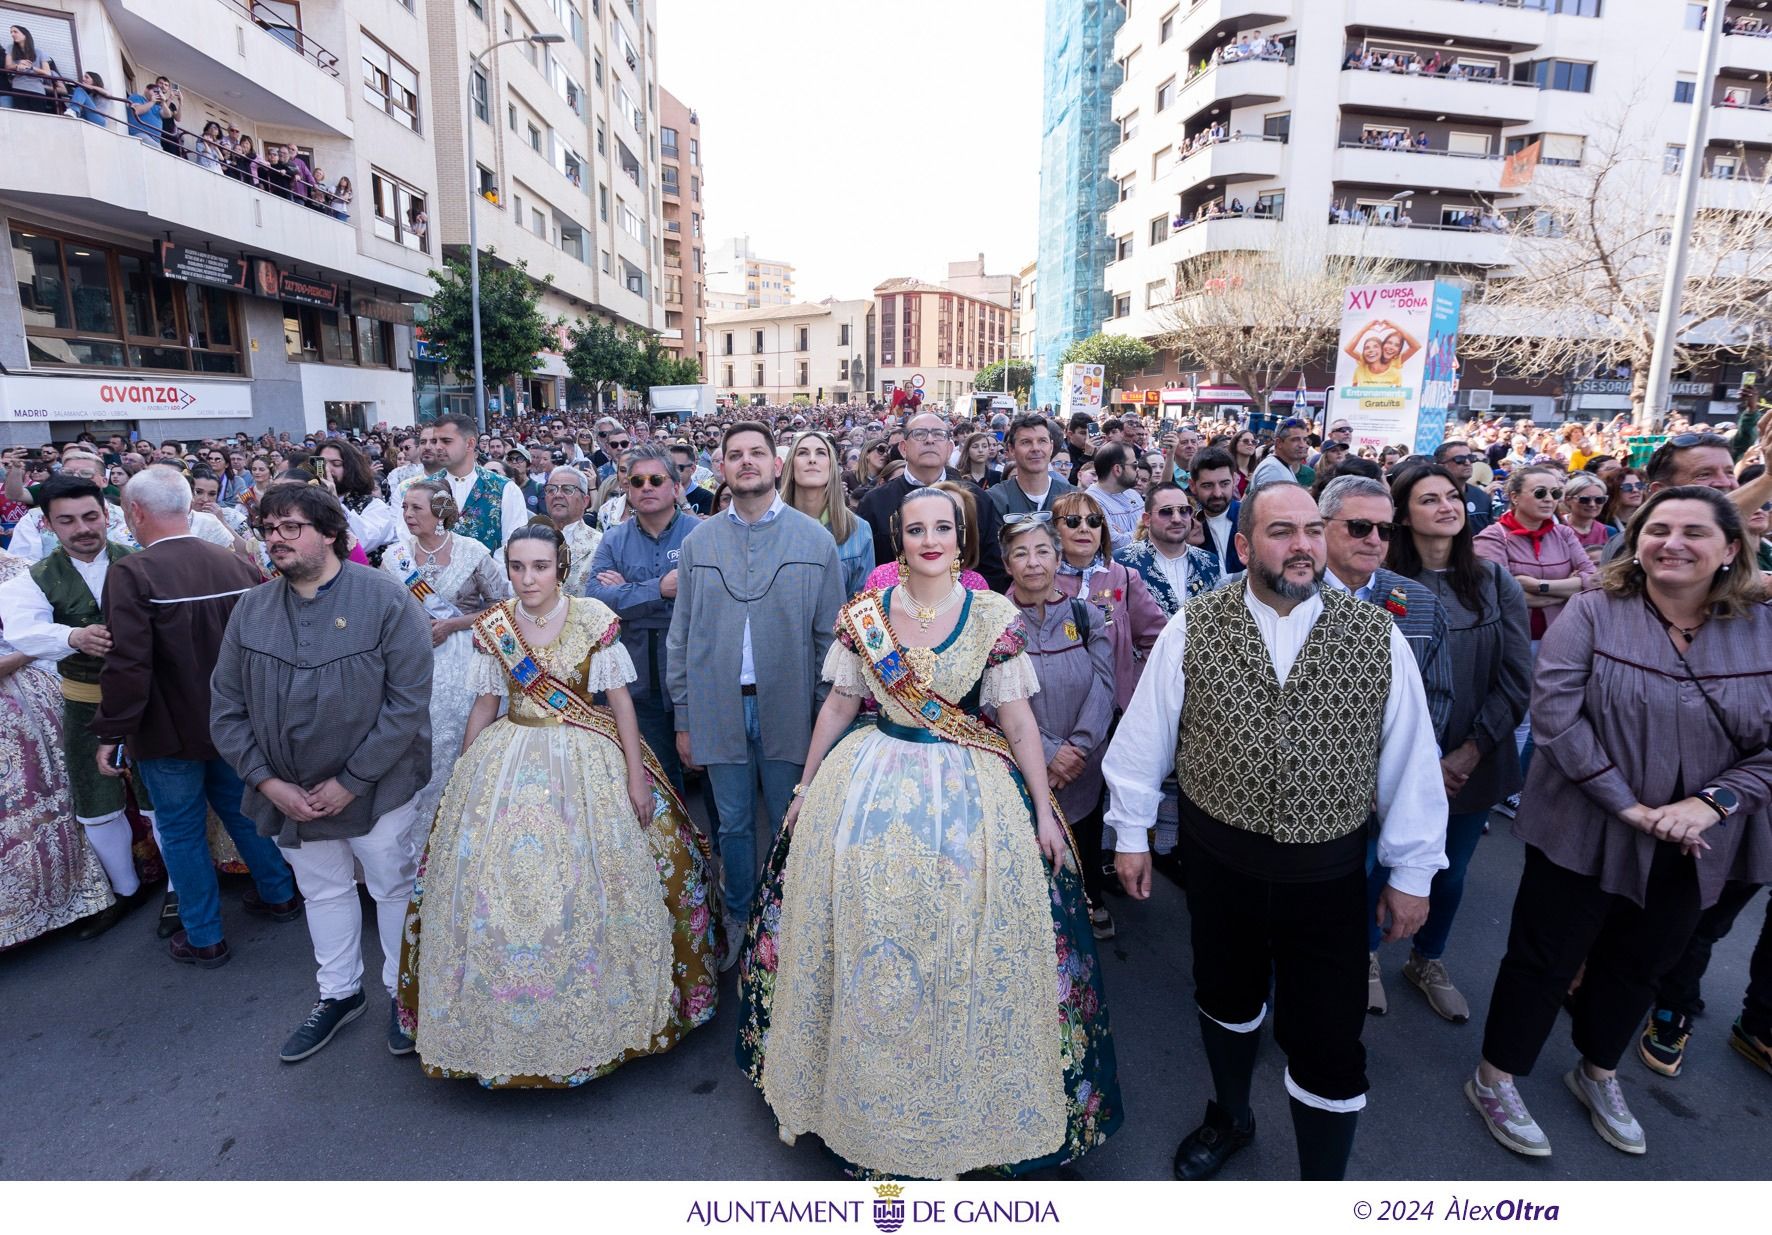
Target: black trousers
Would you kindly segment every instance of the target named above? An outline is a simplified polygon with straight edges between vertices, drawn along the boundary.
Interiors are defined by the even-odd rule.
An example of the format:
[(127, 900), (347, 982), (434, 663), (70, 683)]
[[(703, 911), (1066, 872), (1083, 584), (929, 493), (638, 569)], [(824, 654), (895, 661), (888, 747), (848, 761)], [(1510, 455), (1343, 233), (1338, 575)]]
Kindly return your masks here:
[(1185, 868), (1197, 1002), (1201, 1012), (1224, 1025), (1243, 1025), (1259, 1017), (1272, 989), (1275, 1041), (1287, 1057), (1289, 1074), (1296, 1085), (1316, 1097), (1340, 1101), (1358, 1098), (1368, 1090), (1362, 1034), (1365, 1022), (1367, 961), (1364, 869), (1324, 881), (1284, 883), (1258, 878), (1225, 864), (1195, 842), (1184, 825), (1179, 846)]
[[(1739, 915), (1761, 889), (1760, 885), (1737, 881), (1726, 883), (1716, 904), (1704, 911), (1682, 954), (1658, 983), (1654, 1006), (1669, 1009), (1688, 1017), (1696, 1016), (1699, 1009), (1702, 979), (1710, 961), (1714, 945), (1729, 933)], [(1772, 898), (1768, 898), (1768, 912), (1749, 964), (1749, 984), (1743, 1013), (1748, 1030), (1759, 1035), (1772, 1029)]]
[(1525, 866), (1513, 909), (1507, 949), (1497, 974), (1484, 1034), (1483, 1057), (1496, 1067), (1515, 1076), (1529, 1075), (1557, 1017), (1570, 984), (1585, 960), (1585, 975), (1574, 997), (1572, 1040), (1579, 1053), (1598, 1068), (1614, 1069), (1640, 1028), (1661, 978), (1676, 961), (1700, 918), (1698, 883), (1692, 857), (1683, 856), (1676, 845), (1662, 843), (1656, 847), (1643, 906), (1603, 890), (1598, 877), (1574, 873), (1555, 864), (1534, 846), (1527, 846)]

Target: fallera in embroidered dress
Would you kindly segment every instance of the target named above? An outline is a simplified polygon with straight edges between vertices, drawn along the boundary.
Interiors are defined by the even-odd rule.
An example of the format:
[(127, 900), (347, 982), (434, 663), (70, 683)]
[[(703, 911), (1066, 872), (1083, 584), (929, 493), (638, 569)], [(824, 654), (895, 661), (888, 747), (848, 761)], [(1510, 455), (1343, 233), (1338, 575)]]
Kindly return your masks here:
[[(478, 632), (469, 680), (473, 693), (508, 695), (511, 712), (488, 726), (456, 763), (421, 862), (407, 921), (398, 991), (401, 1023), (413, 1035), (427, 1075), (475, 1078), (487, 1086), (567, 1087), (605, 1074), (632, 1057), (669, 1050), (688, 1030), (712, 1018), (717, 992), (717, 957), (708, 870), (679, 802), (654, 786), (652, 819), (642, 826), (629, 803), (624, 755), (614, 738), (568, 723), (514, 686), (503, 662), (484, 651)], [(571, 599), (561, 632), (549, 646), (522, 646), (540, 667), (584, 697), (634, 680), (613, 613), (595, 599)], [(495, 608), (515, 631), (514, 601)]]
[[(842, 692), (878, 701), (882, 720), (863, 720), (833, 747), (808, 789), (795, 829), (776, 843), (741, 958), (739, 1061), (769, 1101), (784, 1134), (817, 1133), (831, 1150), (862, 1173), (929, 1178), (980, 1170), (1014, 1173), (1075, 1159), (1105, 1139), (1121, 1121), (1113, 1054), (1087, 910), (1073, 863), (1051, 876), (1038, 848), (1032, 808), (1018, 771), (997, 755), (939, 738), (873, 680), (841, 621), (823, 673)], [(971, 714), (1039, 690), (1017, 610), (1004, 597), (969, 592), (953, 635), (935, 649), (929, 690)], [(890, 613), (890, 592), (863, 594), (852, 606), (874, 599)]]

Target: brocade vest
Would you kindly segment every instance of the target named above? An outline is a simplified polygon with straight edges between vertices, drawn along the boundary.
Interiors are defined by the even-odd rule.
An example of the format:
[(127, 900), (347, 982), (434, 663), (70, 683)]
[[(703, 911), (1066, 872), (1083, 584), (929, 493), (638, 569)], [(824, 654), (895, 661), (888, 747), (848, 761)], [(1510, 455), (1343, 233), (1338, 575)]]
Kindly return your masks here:
[[(29, 569), (33, 579), (50, 604), (55, 622), (75, 629), (102, 623), (103, 617), (99, 604), (85, 581), (73, 566), (66, 550), (59, 547)], [(104, 658), (74, 651), (58, 663), (61, 674), (66, 681), (88, 685), (96, 690)], [(126, 547), (107, 541), (105, 550), (112, 564), (134, 551)]]
[[(453, 532), (481, 542), (491, 553), (497, 553), (504, 544), (502, 493), (507, 479), (476, 465), (474, 482), (460, 511)], [(428, 478), (448, 483), (449, 477), (445, 469), (430, 474)]]
[(1389, 614), (1332, 587), (1321, 589), (1323, 608), (1283, 686), (1245, 598), (1246, 581), (1190, 600), (1183, 663), (1185, 690), (1177, 735), (1176, 770), (1180, 790), (1207, 815), (1229, 826), (1287, 844), (1317, 844), (1337, 840), (1363, 828), (1374, 806), (1384, 710), (1391, 681)]

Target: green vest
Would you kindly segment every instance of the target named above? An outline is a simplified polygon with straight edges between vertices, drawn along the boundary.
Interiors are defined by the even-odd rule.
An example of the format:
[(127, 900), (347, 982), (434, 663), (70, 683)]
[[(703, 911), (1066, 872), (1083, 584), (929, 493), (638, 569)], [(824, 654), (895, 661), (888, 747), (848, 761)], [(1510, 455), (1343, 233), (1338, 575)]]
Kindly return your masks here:
[(1391, 681), (1390, 618), (1385, 610), (1330, 587), (1320, 591), (1324, 608), (1282, 687), (1254, 617), (1245, 606), (1246, 581), (1189, 600), (1183, 664), (1185, 690), (1177, 736), (1176, 769), (1179, 787), (1204, 812), (1220, 822), (1288, 844), (1311, 844), (1338, 840), (1363, 826), (1374, 806), (1384, 710)]
[[(102, 623), (103, 619), (101, 609), (84, 580), (74, 567), (65, 549), (59, 547), (29, 569), (33, 579), (51, 605), (54, 621), (74, 629)], [(62, 676), (71, 681), (94, 685), (98, 683), (104, 659), (75, 651), (58, 663)], [(104, 547), (112, 564), (134, 551), (128, 548), (108, 541)]]

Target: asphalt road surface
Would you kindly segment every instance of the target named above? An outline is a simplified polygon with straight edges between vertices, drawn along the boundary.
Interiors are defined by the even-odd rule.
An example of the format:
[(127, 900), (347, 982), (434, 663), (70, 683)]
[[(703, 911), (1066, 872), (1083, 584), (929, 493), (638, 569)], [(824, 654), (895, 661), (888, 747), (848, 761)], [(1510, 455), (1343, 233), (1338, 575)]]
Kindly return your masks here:
[[(668, 1054), (640, 1060), (573, 1091), (486, 1091), (470, 1083), (426, 1080), (413, 1058), (390, 1058), (384, 1047), (385, 997), (372, 989), (369, 1011), (320, 1054), (296, 1066), (281, 1065), (275, 1053), (314, 1000), (312, 958), (303, 922), (275, 925), (243, 914), (237, 886), (224, 887), (224, 919), (236, 956), (211, 972), (174, 965), (153, 935), (153, 907), (145, 907), (97, 942), (77, 943), (65, 931), (0, 956), (0, 1109), (9, 1113), (0, 1147), (0, 1178), (151, 1179), (821, 1179), (836, 1171), (814, 1136), (791, 1149), (779, 1143), (768, 1108), (734, 1063), (735, 1022), (727, 1009)], [(1602, 1143), (1559, 1078), (1575, 1057), (1563, 1022), (1522, 1091), (1555, 1148), (1549, 1160), (1521, 1159), (1493, 1143), (1460, 1091), (1474, 1060), (1522, 858), (1501, 817), (1476, 854), (1447, 964), (1475, 1010), (1470, 1025), (1443, 1023), (1399, 974), (1406, 948), (1386, 949), (1391, 1014), (1368, 1020), (1370, 1100), (1362, 1119), (1349, 1177), (1375, 1180), (1764, 1179), (1772, 1127), (1772, 1079), (1729, 1050), (1726, 1033), (1738, 1009), (1765, 898), (1752, 904), (1716, 953), (1705, 987), (1711, 1012), (1699, 1022), (1683, 1076), (1667, 1081), (1628, 1056), (1622, 1068), (1628, 1098), (1647, 1132), (1649, 1154), (1631, 1158)], [(1210, 1091), (1191, 1000), (1185, 906), (1178, 890), (1160, 877), (1150, 902), (1111, 901), (1121, 929), (1102, 949), (1127, 1119), (1116, 1137), (1056, 1178), (1170, 1180), (1174, 1146), (1198, 1121)], [(1269, 1035), (1255, 1086), (1258, 1139), (1226, 1168), (1227, 1179), (1293, 1179), (1297, 1170), (1279, 1057)], [(721, 999), (732, 999), (736, 973), (727, 974)], [(379, 972), (370, 929), (368, 974)]]

